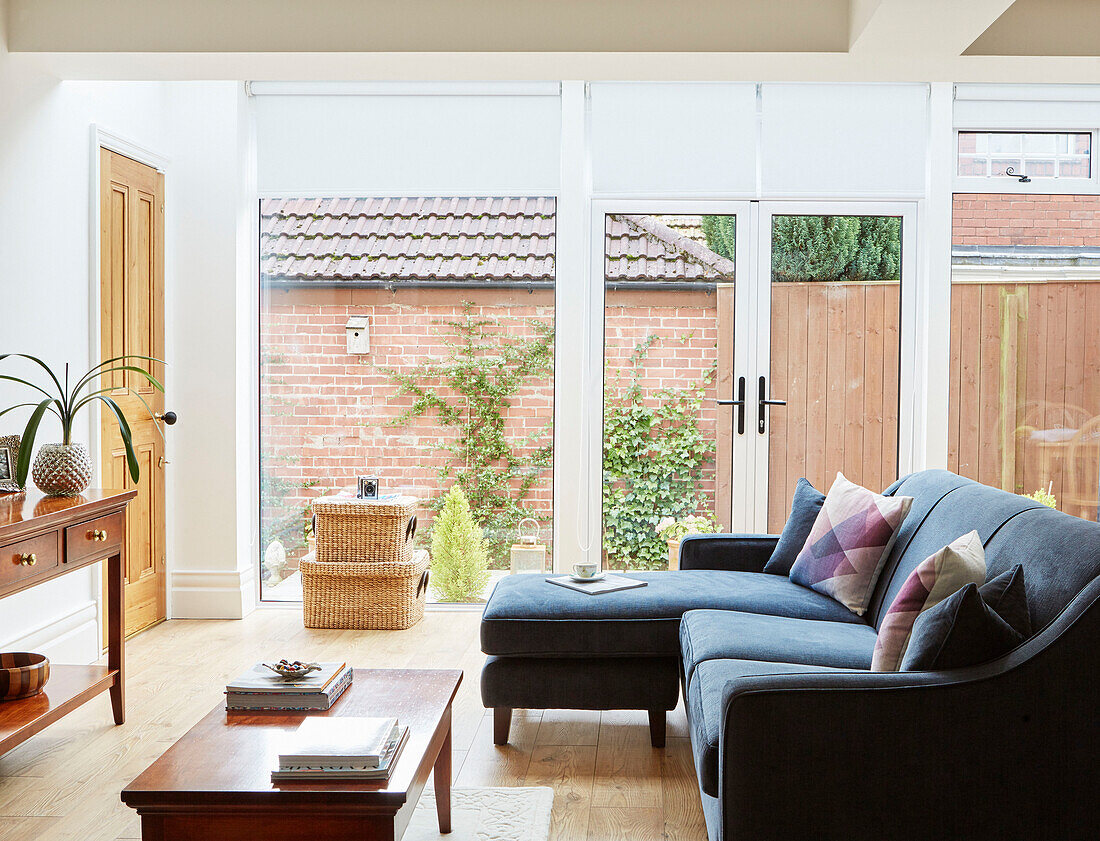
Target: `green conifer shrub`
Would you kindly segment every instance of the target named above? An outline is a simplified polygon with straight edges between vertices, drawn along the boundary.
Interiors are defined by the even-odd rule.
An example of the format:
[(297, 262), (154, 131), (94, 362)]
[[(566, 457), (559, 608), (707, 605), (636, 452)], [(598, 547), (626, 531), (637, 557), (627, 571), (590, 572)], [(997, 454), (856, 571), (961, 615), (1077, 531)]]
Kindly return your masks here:
[(432, 532), (431, 585), (442, 602), (468, 602), (480, 599), (489, 580), (488, 563), (488, 546), (482, 529), (475, 521), (465, 494), (459, 484), (454, 484), (445, 496), (442, 508), (433, 523)]

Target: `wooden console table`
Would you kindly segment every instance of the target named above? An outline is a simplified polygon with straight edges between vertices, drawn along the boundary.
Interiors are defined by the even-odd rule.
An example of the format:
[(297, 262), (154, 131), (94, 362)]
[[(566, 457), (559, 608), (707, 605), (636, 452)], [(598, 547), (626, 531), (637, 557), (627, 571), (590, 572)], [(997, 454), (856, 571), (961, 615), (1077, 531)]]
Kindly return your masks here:
[(0, 598), (26, 590), (59, 576), (104, 560), (107, 564), (107, 665), (76, 666), (51, 664), (51, 676), (43, 692), (30, 698), (0, 703), (0, 754), (4, 753), (100, 693), (109, 690), (116, 725), (125, 721), (124, 686), (124, 561), (125, 508), (137, 491), (88, 490), (78, 497), (48, 497), (35, 490), (16, 495), (0, 495)]

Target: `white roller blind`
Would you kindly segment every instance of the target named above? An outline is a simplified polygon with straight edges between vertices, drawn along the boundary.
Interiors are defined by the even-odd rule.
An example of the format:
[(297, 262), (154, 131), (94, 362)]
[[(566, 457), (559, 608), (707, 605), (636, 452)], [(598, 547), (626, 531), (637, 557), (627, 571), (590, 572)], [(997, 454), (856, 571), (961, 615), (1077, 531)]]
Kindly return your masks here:
[(749, 193), (755, 189), (756, 169), (755, 85), (734, 83), (594, 83), (590, 85), (590, 138), (593, 190), (606, 193), (694, 194)]
[(1030, 129), (1087, 130), (1100, 127), (1100, 85), (1022, 85), (960, 84), (955, 88), (954, 124), (957, 129), (999, 129), (1022, 130)]
[(813, 195), (817, 196), (882, 195), (923, 192), (925, 182), (928, 106), (927, 85), (887, 84), (773, 84), (762, 85), (762, 125), (761, 129), (762, 191), (764, 195)]
[(384, 87), (374, 86), (363, 92), (314, 93), (299, 86), (253, 96), (259, 190), (266, 192), (325, 194), (381, 194), (404, 195), (444, 193), (530, 195), (556, 193), (560, 177), (560, 97), (555, 83), (551, 95), (517, 93), (514, 86), (499, 89), (485, 86), (468, 93), (407, 92), (408, 88), (395, 88), (393, 93), (376, 93)]

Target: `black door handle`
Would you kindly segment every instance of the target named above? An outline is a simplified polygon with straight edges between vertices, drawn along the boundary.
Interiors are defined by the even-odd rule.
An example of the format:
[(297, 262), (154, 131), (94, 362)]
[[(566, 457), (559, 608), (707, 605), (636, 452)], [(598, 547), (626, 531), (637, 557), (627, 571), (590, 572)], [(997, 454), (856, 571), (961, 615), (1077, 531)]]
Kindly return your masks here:
[(728, 405), (736, 407), (735, 411), (736, 423), (736, 433), (740, 435), (744, 435), (745, 417), (745, 411), (746, 381), (745, 377), (740, 377), (738, 383), (738, 399), (734, 400), (724, 400), (720, 399), (716, 400), (717, 405)]
[(786, 401), (769, 399), (767, 396), (766, 377), (760, 375), (759, 380), (758, 411), (758, 432), (763, 435), (766, 430), (766, 407), (786, 405)]

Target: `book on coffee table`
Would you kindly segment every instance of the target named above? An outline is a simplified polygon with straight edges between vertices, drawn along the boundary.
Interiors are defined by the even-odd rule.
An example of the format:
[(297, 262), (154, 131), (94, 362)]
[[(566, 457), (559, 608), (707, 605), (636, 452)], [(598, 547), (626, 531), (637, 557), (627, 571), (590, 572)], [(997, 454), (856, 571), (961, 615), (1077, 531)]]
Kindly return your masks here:
[(332, 765), (378, 767), (387, 748), (399, 733), (398, 718), (364, 717), (330, 717), (326, 718), (307, 718), (287, 740), (278, 757), (280, 766)]
[(322, 670), (300, 679), (289, 680), (282, 678), (259, 664), (226, 686), (226, 710), (241, 712), (264, 711), (327, 711), (351, 684), (354, 671), (344, 663), (336, 664), (322, 664)]
[(578, 580), (569, 575), (554, 577), (545, 579), (550, 583), (588, 594), (601, 594), (647, 586), (648, 582), (640, 580), (611, 575), (607, 575), (602, 578), (594, 580)]
[[(408, 727), (399, 727), (391, 735), (384, 747), (376, 764), (349, 763), (342, 760), (334, 760), (321, 763), (299, 764), (285, 764), (281, 762), (272, 770), (271, 776), (272, 782), (335, 780), (367, 781), (388, 779), (408, 739), (409, 732)], [(317, 719), (319, 720), (334, 721), (339, 719)]]

